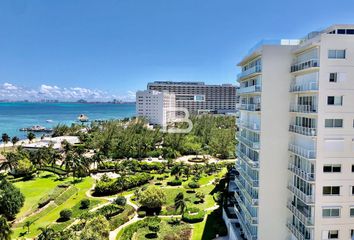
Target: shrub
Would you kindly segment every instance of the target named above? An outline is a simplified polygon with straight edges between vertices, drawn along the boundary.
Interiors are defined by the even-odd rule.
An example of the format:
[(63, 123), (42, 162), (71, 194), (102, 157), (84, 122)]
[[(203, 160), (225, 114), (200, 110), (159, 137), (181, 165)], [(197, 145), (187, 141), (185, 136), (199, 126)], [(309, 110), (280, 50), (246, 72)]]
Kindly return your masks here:
[(145, 217), (146, 215), (146, 211), (138, 211), (138, 217), (141, 218)]
[(182, 185), (182, 181), (180, 180), (177, 179), (167, 182), (167, 185), (174, 186), (178, 186)]
[(183, 213), (182, 218), (183, 221), (189, 223), (195, 223), (203, 221), (205, 214), (205, 212), (204, 211), (197, 208), (193, 208), (189, 209)]
[(108, 219), (124, 211), (124, 209), (123, 207), (112, 204), (104, 206), (96, 211), (97, 213), (98, 214), (103, 215)]
[(114, 203), (120, 206), (125, 206), (127, 201), (125, 197), (123, 196), (118, 196), (114, 201)]
[(160, 181), (161, 181), (165, 178), (163, 177), (157, 177), (156, 179)]
[(90, 205), (90, 200), (88, 199), (84, 199), (82, 200), (81, 200), (80, 204), (80, 208), (83, 209), (88, 209)]
[(157, 186), (161, 186), (163, 184), (160, 182), (156, 182), (155, 185)]
[(64, 210), (60, 211), (60, 219), (64, 221), (66, 221), (70, 219), (72, 215), (72, 211), (69, 209), (62, 209)]
[(189, 189), (185, 191), (188, 193), (195, 193), (196, 191), (192, 189)]
[(198, 183), (194, 181), (188, 183), (188, 187), (189, 187), (193, 189), (198, 188), (200, 187), (199, 183)]

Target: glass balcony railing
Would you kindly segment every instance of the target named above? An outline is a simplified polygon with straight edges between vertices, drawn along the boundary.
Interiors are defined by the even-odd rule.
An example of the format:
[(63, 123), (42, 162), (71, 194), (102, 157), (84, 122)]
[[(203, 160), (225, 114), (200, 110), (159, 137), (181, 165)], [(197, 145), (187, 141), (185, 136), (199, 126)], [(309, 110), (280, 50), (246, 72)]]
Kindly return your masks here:
[(293, 144), (289, 144), (289, 151), (301, 157), (305, 158), (309, 160), (313, 160), (316, 159), (316, 150), (312, 149), (307, 149), (298, 145)]
[(318, 67), (319, 67), (319, 60), (317, 59), (310, 59), (305, 61), (296, 63), (291, 66), (291, 72), (295, 72), (311, 68)]
[(307, 194), (302, 191), (293, 185), (293, 183), (289, 183), (288, 186), (288, 188), (291, 192), (305, 203), (308, 204), (313, 204), (314, 202), (314, 195), (312, 194)]
[(259, 187), (259, 180), (254, 178), (254, 177), (250, 175), (242, 168), (238, 168), (238, 169), (241, 173), (241, 177), (242, 177), (247, 181), (250, 186), (255, 187)]
[(243, 71), (236, 76), (238, 77), (236, 78), (241, 79), (245, 77), (249, 76), (253, 74), (260, 73), (262, 71), (262, 67), (259, 65), (255, 65), (257, 66), (254, 66), (244, 71)]
[(315, 106), (311, 105), (303, 105), (295, 104), (291, 104), (290, 109), (291, 112), (309, 113), (315, 113), (317, 112), (317, 108)]
[(306, 170), (302, 169), (291, 163), (290, 162), (288, 166), (288, 170), (289, 170), (301, 178), (307, 181), (311, 182), (315, 181), (315, 173), (312, 173)]
[(256, 132), (260, 131), (260, 124), (252, 122), (240, 121), (242, 120), (237, 119), (236, 124), (240, 127), (245, 128), (252, 131), (258, 131)]
[(288, 208), (305, 226), (309, 227), (313, 227), (314, 223), (314, 219), (311, 216), (309, 212), (306, 213), (301, 211), (295, 206), (293, 204), (290, 200), (287, 205)]
[(306, 235), (303, 231), (300, 231), (290, 220), (287, 224), (287, 226), (290, 232), (299, 240), (313, 240), (313, 239), (310, 235)]
[(258, 150), (260, 146), (260, 142), (254, 139), (247, 138), (243, 136), (238, 132), (236, 135), (239, 141), (243, 143), (247, 146), (256, 150)]
[(289, 131), (292, 132), (307, 136), (316, 136), (317, 134), (317, 129), (315, 128), (311, 128), (295, 125), (289, 125)]
[(242, 229), (245, 235), (248, 240), (257, 240), (257, 234), (252, 232), (252, 231), (248, 225), (248, 223), (243, 213), (241, 213), (239, 209), (235, 207), (235, 211)]
[(317, 91), (318, 89), (318, 82), (308, 82), (310, 83), (298, 84), (294, 84), (290, 86), (290, 90), (288, 91), (293, 92), (302, 92), (313, 91)]
[(261, 86), (253, 85), (254, 86), (242, 87), (241, 88), (237, 90), (237, 94), (242, 94), (257, 93), (261, 92)]
[(238, 150), (236, 151), (237, 157), (238, 157), (245, 161), (251, 168), (258, 168), (259, 166), (259, 164), (258, 159), (252, 159), (244, 153), (242, 151)]
[(240, 110), (253, 111), (261, 111), (261, 105), (260, 103), (252, 104), (242, 104), (241, 102), (240, 106)]

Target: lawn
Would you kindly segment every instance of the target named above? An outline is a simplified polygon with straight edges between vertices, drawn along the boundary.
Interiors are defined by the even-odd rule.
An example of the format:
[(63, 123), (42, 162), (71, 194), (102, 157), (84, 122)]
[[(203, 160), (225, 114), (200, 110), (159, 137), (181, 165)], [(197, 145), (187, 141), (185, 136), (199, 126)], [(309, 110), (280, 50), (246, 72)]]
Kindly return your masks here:
[(202, 222), (194, 224), (193, 229), (192, 240), (211, 240), (215, 238), (218, 233), (219, 236), (223, 236), (227, 235), (227, 230), (222, 218), (221, 213), (219, 209), (212, 211), (208, 212), (205, 218)]
[(38, 201), (44, 196), (52, 191), (55, 187), (64, 182), (60, 181), (56, 181), (57, 177), (53, 174), (46, 172), (40, 172), (39, 176), (32, 180), (17, 182), (14, 185), (19, 188), (25, 197), (25, 202), (19, 213), (17, 215), (17, 219), (19, 219), (28, 213), (37, 208)]
[[(49, 225), (54, 224), (56, 228), (63, 229), (69, 223), (61, 223), (58, 227), (56, 222), (59, 217), (60, 211), (64, 209), (73, 209), (76, 217), (79, 215), (77, 208), (78, 205), (82, 199), (87, 198), (86, 193), (92, 186), (94, 181), (91, 177), (86, 177), (80, 182), (70, 188), (75, 190), (70, 190), (66, 192), (62, 199), (58, 199), (58, 205), (56, 204), (44, 210), (44, 212), (38, 214), (39, 216), (30, 217), (34, 221), (30, 228), (30, 233), (25, 235), (25, 237), (34, 237), (39, 234), (38, 227), (45, 227)], [(21, 237), (21, 233), (23, 233), (26, 231), (22, 227), (18, 227), (14, 229), (13, 237)], [(105, 201), (100, 199), (92, 200), (91, 207)], [(49, 178), (49, 182), (51, 181), (55, 182), (54, 179)], [(27, 185), (26, 187), (31, 188), (31, 185)], [(38, 196), (37, 201), (41, 198)], [(56, 185), (52, 185), (53, 189)], [(32, 200), (32, 204), (36, 204)], [(48, 187), (47, 192), (50, 191)], [(47, 183), (48, 185), (53, 183)], [(62, 224), (64, 227), (60, 227)], [(43, 196), (44, 194), (40, 195)]]

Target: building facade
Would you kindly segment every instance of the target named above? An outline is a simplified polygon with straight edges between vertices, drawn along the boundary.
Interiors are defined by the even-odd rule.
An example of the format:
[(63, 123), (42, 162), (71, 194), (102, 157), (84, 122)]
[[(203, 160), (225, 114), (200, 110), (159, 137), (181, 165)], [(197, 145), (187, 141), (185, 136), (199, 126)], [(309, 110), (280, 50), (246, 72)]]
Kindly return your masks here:
[[(240, 116), (237, 124), (239, 128), (237, 152), (238, 160), (235, 166), (239, 173), (234, 182), (234, 210), (237, 217), (237, 227), (229, 228), (229, 232), (233, 230), (232, 236), (242, 235), (247, 239), (290, 239), (295, 240), (352, 239), (354, 235), (354, 25), (335, 25), (323, 31), (311, 33), (303, 40), (282, 41), (277, 44), (265, 42), (252, 50), (239, 64), (243, 71), (237, 76), (240, 84)], [(230, 225), (228, 218), (224, 218), (226, 223)]]
[(181, 82), (159, 81), (148, 83), (147, 88), (149, 90), (163, 91), (167, 91), (175, 94), (176, 98), (176, 107), (181, 107), (185, 108), (192, 114), (198, 114), (206, 112), (209, 113), (234, 113), (236, 110), (236, 87), (230, 84), (214, 85), (207, 85), (202, 82)]
[(138, 91), (136, 94), (136, 115), (139, 117), (144, 117), (148, 120), (150, 124), (164, 126), (166, 126), (173, 120), (175, 112), (171, 111), (175, 106), (175, 95), (172, 93), (155, 91), (153, 90), (147, 90), (143, 91)]

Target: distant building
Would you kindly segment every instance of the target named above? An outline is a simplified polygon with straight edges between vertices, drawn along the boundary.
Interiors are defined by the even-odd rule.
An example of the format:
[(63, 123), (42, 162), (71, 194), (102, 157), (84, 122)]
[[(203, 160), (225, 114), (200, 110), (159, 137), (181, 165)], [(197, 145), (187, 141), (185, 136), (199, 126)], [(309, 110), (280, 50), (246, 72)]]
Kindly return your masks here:
[(46, 147), (52, 146), (53, 149), (61, 151), (63, 149), (63, 145), (64, 141), (66, 141), (72, 145), (80, 143), (80, 141), (78, 137), (76, 136), (61, 136), (59, 137), (54, 137), (52, 138), (48, 137), (44, 138), (39, 141), (32, 143), (24, 144), (21, 146), (25, 149), (30, 150), (35, 150)]
[(207, 85), (203, 82), (183, 82), (161, 81), (156, 81), (154, 82), (148, 83), (147, 88), (149, 90), (155, 90), (160, 92), (167, 91), (175, 94), (176, 102), (176, 107), (182, 107), (187, 109), (191, 114), (210, 113), (222, 113), (220, 114), (228, 113), (236, 111), (236, 87), (231, 84), (213, 85)]
[(147, 118), (150, 124), (157, 125), (166, 126), (172, 119), (174, 115), (174, 112), (169, 111), (170, 108), (174, 108), (176, 102), (175, 95), (172, 93), (155, 91), (151, 90), (146, 90), (144, 91), (138, 91), (136, 94), (136, 110), (137, 116), (143, 117)]

